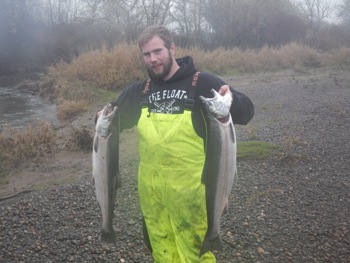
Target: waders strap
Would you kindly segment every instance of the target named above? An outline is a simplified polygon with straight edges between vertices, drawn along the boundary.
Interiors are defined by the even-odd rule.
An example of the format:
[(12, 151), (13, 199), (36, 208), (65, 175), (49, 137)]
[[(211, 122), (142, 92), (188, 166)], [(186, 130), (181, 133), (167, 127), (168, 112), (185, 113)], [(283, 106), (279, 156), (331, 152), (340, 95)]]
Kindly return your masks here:
[(148, 116), (150, 115), (150, 111), (148, 99), (148, 96), (150, 92), (151, 86), (151, 81), (149, 78), (146, 82), (146, 83), (142, 92), (143, 94), (142, 102), (141, 103), (141, 107), (143, 108), (148, 107)]
[(142, 92), (143, 94), (143, 98), (141, 104), (142, 107), (148, 106), (148, 96), (150, 92), (151, 82), (151, 81), (149, 78), (146, 82), (146, 83)]
[(200, 72), (196, 72), (194, 75), (192, 80), (192, 84), (189, 90), (189, 93), (185, 102), (185, 110), (191, 110), (193, 109), (194, 101), (196, 90), (197, 83), (199, 76)]

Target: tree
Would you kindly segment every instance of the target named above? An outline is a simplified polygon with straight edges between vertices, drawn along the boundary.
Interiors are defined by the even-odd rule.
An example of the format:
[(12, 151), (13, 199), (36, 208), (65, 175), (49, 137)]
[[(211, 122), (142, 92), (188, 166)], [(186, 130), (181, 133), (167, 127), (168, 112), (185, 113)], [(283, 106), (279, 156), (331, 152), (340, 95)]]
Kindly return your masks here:
[(38, 29), (41, 24), (35, 21), (28, 7), (28, 2), (19, 0), (2, 0), (0, 3), (0, 73), (14, 73), (18, 70), (25, 71), (30, 67), (30, 60), (38, 60), (38, 48), (40, 48), (40, 43), (38, 46), (36, 40)]
[(338, 13), (338, 17), (343, 21), (341, 22), (350, 23), (350, 0), (343, 0), (343, 3), (338, 6), (337, 9)]
[(247, 0), (243, 1), (237, 0), (209, 0), (207, 10), (205, 16), (215, 34), (214, 38), (216, 42), (214, 46), (220, 46), (231, 47), (235, 45), (243, 47), (251, 47), (258, 48), (266, 44), (273, 45), (279, 45), (290, 41), (293, 39), (300, 39), (303, 35), (303, 26), (300, 26), (302, 23), (296, 14), (295, 8), (289, 0)]
[(338, 11), (338, 16), (341, 20), (341, 24), (340, 26), (343, 32), (343, 34), (345, 37), (347, 44), (350, 45), (350, 0), (343, 0), (343, 2), (340, 6), (339, 4), (337, 11)]
[(331, 1), (325, 0), (298, 0), (294, 2), (296, 2), (296, 6), (299, 10), (307, 23), (308, 27), (308, 31), (307, 40), (309, 44), (317, 47), (317, 42), (320, 35), (320, 31), (323, 24), (327, 18), (330, 18), (335, 9), (335, 5), (330, 2)]
[(177, 41), (181, 43), (182, 46), (200, 45), (204, 47), (207, 45), (209, 40), (206, 37), (209, 30), (209, 25), (204, 16), (207, 9), (207, 1), (195, 0), (178, 0), (174, 2), (172, 10), (170, 14), (172, 18), (173, 23), (176, 27), (176, 31), (178, 34)]
[(143, 11), (145, 15), (146, 21), (145, 21), (147, 26), (151, 25), (160, 24), (165, 24), (167, 21), (168, 14), (170, 13), (170, 9), (172, 5), (172, 0), (151, 0), (153, 1), (147, 0), (141, 0)]

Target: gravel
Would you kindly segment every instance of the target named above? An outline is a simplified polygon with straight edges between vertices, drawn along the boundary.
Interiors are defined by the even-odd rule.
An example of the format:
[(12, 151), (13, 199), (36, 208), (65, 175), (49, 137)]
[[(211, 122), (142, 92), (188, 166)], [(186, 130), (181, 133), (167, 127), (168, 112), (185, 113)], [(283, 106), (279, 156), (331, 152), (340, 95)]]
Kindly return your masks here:
[[(218, 262), (350, 262), (350, 178), (350, 144), (349, 140), (350, 122), (349, 108), (350, 96), (350, 73), (343, 71), (332, 71), (312, 73), (297, 73), (290, 71), (284, 72), (227, 78), (226, 81), (249, 95), (256, 105), (256, 114), (249, 126), (237, 126), (237, 135), (240, 141), (255, 139), (279, 145), (282, 149), (270, 158), (240, 160), (238, 166), (239, 180), (231, 195), (229, 211), (223, 217), (221, 230), (224, 243), (224, 252), (216, 253)], [(133, 161), (122, 165), (123, 186), (117, 194), (114, 225), (118, 237), (116, 246), (102, 246), (98, 240), (101, 220), (89, 174), (85, 177), (70, 184), (52, 187), (48, 189), (23, 193), (11, 198), (0, 201), (0, 262), (152, 262), (152, 257), (143, 243), (140, 208), (138, 202), (136, 177), (137, 163)]]

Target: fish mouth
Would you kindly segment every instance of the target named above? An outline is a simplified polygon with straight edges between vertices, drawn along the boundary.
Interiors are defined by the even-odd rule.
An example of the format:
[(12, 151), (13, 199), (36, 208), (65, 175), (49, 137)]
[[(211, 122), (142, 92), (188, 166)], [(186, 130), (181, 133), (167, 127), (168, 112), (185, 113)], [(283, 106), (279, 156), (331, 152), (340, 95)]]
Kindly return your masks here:
[(104, 119), (105, 118), (109, 119), (114, 116), (117, 110), (117, 106), (114, 107), (110, 104), (109, 104), (104, 107), (102, 115)]

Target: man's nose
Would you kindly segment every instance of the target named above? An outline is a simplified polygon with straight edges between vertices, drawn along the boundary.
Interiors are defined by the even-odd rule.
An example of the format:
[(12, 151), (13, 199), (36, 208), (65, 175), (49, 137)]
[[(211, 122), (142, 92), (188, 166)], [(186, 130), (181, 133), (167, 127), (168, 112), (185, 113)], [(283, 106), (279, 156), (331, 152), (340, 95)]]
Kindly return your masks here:
[(152, 53), (151, 52), (150, 57), (151, 62), (153, 62), (157, 60), (157, 58), (156, 54)]

